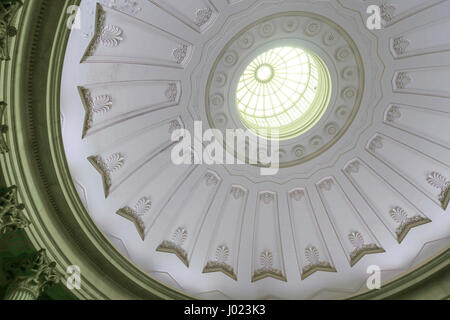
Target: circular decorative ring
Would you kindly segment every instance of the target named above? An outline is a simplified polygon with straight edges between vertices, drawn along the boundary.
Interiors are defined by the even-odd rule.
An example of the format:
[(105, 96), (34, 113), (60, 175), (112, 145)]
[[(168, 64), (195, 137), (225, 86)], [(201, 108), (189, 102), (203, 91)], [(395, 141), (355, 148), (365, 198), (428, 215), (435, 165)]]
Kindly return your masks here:
[[(226, 129), (250, 129), (254, 137), (277, 138), (282, 149), (289, 150), (280, 162), (280, 167), (287, 167), (308, 161), (324, 152), (340, 139), (349, 127), (358, 112), (364, 90), (364, 72), (362, 60), (357, 47), (346, 31), (327, 18), (308, 12), (291, 12), (268, 16), (250, 24), (239, 31), (220, 51), (212, 63), (210, 75), (206, 84), (205, 99), (206, 118), (211, 128)], [(275, 94), (280, 87), (286, 87), (286, 77), (283, 73), (292, 73), (292, 65), (284, 63), (280, 57), (262, 59), (267, 52), (276, 53), (278, 49), (287, 47), (303, 50), (310, 61), (315, 61), (316, 71), (324, 76), (317, 86), (307, 87), (313, 83), (302, 79), (301, 75), (289, 80), (289, 85), (292, 89), (285, 99), (289, 104)], [(303, 103), (304, 107), (303, 114), (294, 114), (295, 108), (308, 88), (312, 90), (307, 103)], [(270, 102), (271, 107), (262, 107), (258, 110), (251, 104), (258, 99), (261, 106), (272, 98), (276, 102)], [(298, 67), (298, 74), (306, 74), (314, 69), (309, 61), (309, 71), (306, 66)], [(275, 127), (279, 129), (277, 135), (261, 130)], [(296, 146), (312, 146), (300, 151)], [(327, 130), (323, 129), (329, 124), (335, 124)], [(322, 97), (322, 101), (316, 101), (314, 97)], [(217, 97), (219, 93), (223, 98), (223, 102)], [(248, 159), (245, 154), (237, 157)], [(299, 25), (305, 26), (299, 31)], [(224, 148), (229, 149), (224, 141)], [(261, 164), (251, 164), (257, 166)]]

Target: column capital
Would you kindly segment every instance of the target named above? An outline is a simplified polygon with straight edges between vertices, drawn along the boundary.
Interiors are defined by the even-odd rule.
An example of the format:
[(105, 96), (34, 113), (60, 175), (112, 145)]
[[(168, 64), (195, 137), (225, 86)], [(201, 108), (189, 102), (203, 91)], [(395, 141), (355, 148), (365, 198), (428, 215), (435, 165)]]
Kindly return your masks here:
[(45, 249), (42, 249), (37, 252), (27, 256), (17, 263), (10, 265), (7, 271), (13, 276), (13, 281), (10, 286), (6, 298), (7, 300), (24, 299), (38, 299), (39, 295), (49, 286), (59, 283), (60, 277), (56, 271), (56, 262), (50, 260), (48, 257)]
[(3, 234), (25, 228), (31, 223), (26, 217), (23, 211), (25, 206), (19, 202), (17, 196), (17, 186), (12, 186), (2, 193), (0, 193), (0, 234)]
[(9, 38), (13, 37), (17, 34), (17, 30), (12, 24), (15, 16), (19, 9), (23, 4), (21, 0), (8, 0), (0, 2), (0, 60), (10, 60), (9, 50), (8, 45)]

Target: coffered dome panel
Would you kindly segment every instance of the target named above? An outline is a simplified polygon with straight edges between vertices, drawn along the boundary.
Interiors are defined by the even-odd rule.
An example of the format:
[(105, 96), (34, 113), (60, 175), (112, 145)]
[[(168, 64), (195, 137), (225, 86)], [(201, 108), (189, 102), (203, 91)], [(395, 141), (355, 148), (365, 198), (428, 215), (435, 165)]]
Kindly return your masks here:
[[(366, 290), (367, 268), (374, 264), (382, 269), (382, 281), (386, 282), (424, 260), (423, 250), (435, 253), (450, 243), (448, 204), (450, 197), (450, 118), (448, 81), (450, 76), (450, 41), (442, 35), (450, 22), (450, 1), (380, 1), (382, 30), (367, 29), (367, 1), (357, 0), (332, 1), (256, 0), (154, 0), (116, 1), (102, 0), (81, 2), (80, 29), (72, 29), (67, 49), (61, 86), (61, 125), (66, 157), (73, 180), (88, 212), (97, 225), (134, 264), (169, 287), (199, 298), (260, 299), (269, 297), (283, 299), (344, 298)], [(175, 164), (170, 157), (177, 143), (170, 138), (179, 128), (195, 132), (195, 123), (201, 121), (204, 130), (213, 129), (224, 153), (229, 153), (229, 145), (217, 137), (228, 129), (254, 129), (249, 134), (250, 141), (256, 139), (256, 127), (273, 127), (273, 115), (277, 116), (278, 126), (291, 125), (279, 143), (280, 169), (276, 175), (263, 176), (258, 164), (204, 164), (201, 153), (183, 154), (192, 164)], [(277, 103), (263, 97), (264, 108), (252, 107), (252, 100), (239, 93), (244, 87), (255, 96), (269, 96), (281, 90), (289, 103), (287, 107), (279, 96)], [(304, 97), (313, 114), (305, 104), (301, 114), (287, 114)], [(297, 85), (283, 90), (287, 77)], [(262, 113), (266, 122), (251, 122)], [(244, 161), (247, 155), (232, 154)], [(285, 62), (298, 58), (298, 65)]]

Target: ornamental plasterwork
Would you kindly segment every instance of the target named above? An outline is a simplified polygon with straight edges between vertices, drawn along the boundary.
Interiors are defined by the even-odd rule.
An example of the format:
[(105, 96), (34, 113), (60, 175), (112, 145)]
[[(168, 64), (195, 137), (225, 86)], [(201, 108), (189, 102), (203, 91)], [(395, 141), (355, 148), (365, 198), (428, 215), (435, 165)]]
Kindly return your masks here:
[(323, 190), (330, 191), (333, 185), (334, 185), (334, 181), (330, 178), (328, 179), (326, 179), (319, 183), (319, 188)]
[(297, 19), (290, 17), (283, 22), (282, 27), (285, 32), (291, 33), (297, 30), (298, 26), (299, 26), (299, 22)]
[(337, 43), (338, 39), (337, 33), (333, 31), (329, 31), (327, 32), (326, 32), (323, 38), (323, 41), (325, 45), (330, 46), (334, 45)]
[(403, 208), (397, 206), (391, 209), (389, 213), (393, 220), (398, 223), (398, 227), (396, 229), (397, 240), (400, 244), (404, 238), (411, 229), (418, 226), (431, 222), (432, 221), (419, 215), (417, 215), (409, 218), (406, 212)]
[(182, 126), (180, 122), (181, 121), (175, 120), (174, 120), (169, 123), (169, 134), (172, 134), (174, 131), (179, 130), (183, 127)]
[(395, 15), (396, 7), (390, 4), (384, 2), (384, 3), (381, 4), (380, 8), (381, 18), (386, 22), (391, 22)]
[(403, 37), (398, 37), (393, 40), (393, 48), (397, 55), (401, 55), (405, 53), (406, 52), (406, 48), (410, 45), (410, 41), (406, 39)]
[(292, 191), (289, 193), (290, 198), (296, 200), (296, 201), (300, 201), (305, 195), (305, 191), (301, 189), (297, 189)]
[(198, 27), (202, 27), (204, 25), (209, 21), (211, 17), (213, 12), (211, 8), (203, 8), (205, 9), (200, 9), (196, 11), (196, 14), (195, 23)]
[(188, 234), (187, 230), (184, 228), (181, 227), (177, 228), (172, 236), (172, 240), (175, 244), (176, 245), (181, 247), (185, 242), (187, 240)]
[(0, 154), (3, 154), (9, 152), (9, 148), (6, 141), (5, 134), (6, 134), (8, 130), (8, 126), (6, 125), (6, 121), (5, 116), (7, 104), (1, 100), (0, 105)]
[(173, 50), (173, 53), (172, 53), (176, 63), (178, 64), (182, 64), (185, 58), (186, 58), (188, 46), (183, 44), (183, 45)]
[(350, 58), (351, 54), (351, 50), (347, 47), (342, 47), (337, 50), (335, 55), (337, 60), (341, 62), (345, 62), (346, 61)]
[(99, 95), (101, 96), (97, 96), (90, 101), (91, 110), (94, 115), (102, 115), (109, 111), (111, 109), (112, 105), (112, 97), (109, 95)]
[(270, 192), (265, 192), (260, 194), (260, 200), (261, 200), (266, 204), (270, 204), (274, 199), (274, 194)]
[(100, 42), (103, 46), (111, 48), (118, 46), (123, 39), (122, 35), (123, 31), (118, 26), (112, 25), (106, 25), (102, 30), (100, 36)]
[[(254, 36), (252, 35), (253, 34), (248, 32), (241, 36), (242, 37), (238, 40), (240, 48), (245, 49), (246, 49), (250, 48), (253, 44), (255, 40)], [(215, 82), (219, 84), (219, 87), (221, 83), (226, 82), (226, 77), (225, 79), (218, 81)], [(216, 78), (221, 75), (224, 73), (216, 75)]]
[(236, 200), (241, 198), (244, 197), (244, 196), (246, 192), (243, 188), (237, 186), (233, 186), (230, 192), (234, 199)]
[(305, 27), (305, 33), (309, 36), (314, 36), (321, 32), (321, 23), (318, 21), (311, 21), (307, 23)]
[(111, 95), (107, 94), (100, 95), (93, 97), (90, 90), (85, 88), (79, 87), (79, 91), (85, 111), (85, 119), (83, 127), (82, 137), (84, 138), (89, 130), (93, 125), (94, 119), (103, 115), (110, 111), (113, 105), (113, 103)]
[(178, 95), (178, 88), (176, 83), (170, 83), (168, 88), (166, 89), (165, 94), (169, 102), (175, 102)]
[(394, 122), (396, 120), (401, 118), (401, 115), (400, 108), (396, 106), (391, 106), (386, 114), (386, 121), (390, 122)]
[(229, 258), (230, 252), (229, 248), (225, 245), (220, 245), (217, 249), (215, 254), (216, 262), (220, 263), (224, 263), (228, 262)]
[(260, 265), (262, 269), (269, 270), (273, 268), (273, 256), (271, 252), (267, 250), (266, 250), (262, 252), (260, 256)]
[(297, 145), (292, 148), (292, 154), (297, 158), (301, 158), (304, 154), (305, 156), (306, 151), (305, 147), (300, 145)]
[(397, 88), (399, 89), (403, 89), (407, 87), (406, 86), (410, 84), (412, 80), (410, 76), (409, 76), (407, 72), (399, 72), (396, 77), (395, 83)]
[(25, 207), (23, 204), (19, 203), (17, 196), (17, 187), (14, 186), (7, 189), (0, 197), (0, 234), (4, 234), (25, 228), (31, 223), (26, 217), (23, 211)]
[(105, 195), (106, 198), (109, 194), (112, 183), (111, 178), (111, 174), (118, 171), (124, 166), (125, 162), (125, 158), (123, 154), (118, 152), (108, 156), (107, 158), (103, 158), (100, 156), (92, 156), (88, 158), (90, 162), (94, 167), (102, 176)]
[(379, 149), (383, 148), (383, 141), (381, 136), (376, 136), (370, 141), (369, 146), (369, 151), (370, 149), (373, 153), (374, 152), (378, 149)]
[(206, 265), (203, 270), (203, 273), (217, 272), (221, 272), (233, 279), (237, 281), (237, 277), (232, 266), (228, 264), (230, 253), (230, 249), (225, 245), (219, 245), (216, 250), (215, 255), (215, 261), (208, 261)]
[(366, 244), (364, 239), (361, 233), (357, 231), (353, 231), (349, 233), (348, 238), (350, 242), (355, 249), (350, 252), (350, 264), (352, 267), (364, 256), (368, 254), (381, 253), (386, 251), (380, 247), (376, 244), (372, 243), (370, 244)]
[(10, 0), (12, 1), (4, 1), (0, 2), (0, 60), (10, 60), (9, 49), (9, 44), (10, 38), (15, 37), (17, 33), (17, 29), (13, 25), (14, 18), (18, 11), (22, 5), (22, 3), (18, 1)]
[(268, 250), (261, 251), (259, 258), (259, 262), (260, 268), (256, 269), (254, 273), (252, 278), (252, 282), (258, 281), (267, 277), (271, 277), (283, 281), (287, 281), (280, 269), (273, 268), (273, 256), (272, 252)]
[(346, 67), (342, 72), (342, 76), (344, 80), (349, 81), (354, 80), (357, 75), (357, 71), (355, 67)]
[(106, 14), (100, 4), (97, 4), (96, 14), (95, 31), (94, 36), (90, 43), (84, 56), (92, 56), (95, 52), (99, 44), (111, 48), (118, 46), (120, 42), (124, 39), (122, 35), (124, 33), (120, 27), (113, 25), (105, 25)]
[(311, 138), (309, 143), (312, 148), (316, 148), (320, 147), (323, 143), (323, 139), (324, 140), (322, 136), (315, 136)]
[(220, 181), (219, 180), (216, 175), (210, 172), (207, 172), (205, 176), (205, 182), (207, 186), (218, 185), (216, 184)]
[(24, 291), (32, 295), (33, 299), (38, 299), (39, 295), (49, 286), (59, 283), (60, 277), (56, 270), (56, 263), (48, 258), (45, 248), (26, 257), (17, 263), (11, 264), (6, 270), (13, 276), (13, 281), (10, 287), (10, 291), (9, 295), (13, 294), (14, 291)]
[(353, 161), (344, 168), (346, 169), (344, 169), (347, 174), (358, 173), (360, 168), (360, 162), (358, 160), (354, 160), (356, 161)]
[(118, 210), (116, 213), (132, 221), (135, 225), (137, 229), (139, 234), (144, 241), (145, 237), (145, 223), (144, 225), (143, 217), (148, 214), (151, 208), (151, 202), (148, 197), (143, 197), (138, 200), (136, 204), (132, 208), (127, 206)]
[(100, 3), (103, 5), (125, 13), (131, 15), (136, 15), (143, 9), (139, 7), (139, 2), (135, 0), (100, 0)]
[(165, 240), (157, 247), (156, 251), (175, 254), (188, 268), (189, 266), (188, 255), (185, 249), (182, 247), (188, 236), (188, 233), (186, 229), (182, 227), (178, 227), (175, 231), (172, 236), (172, 240)]
[(314, 246), (308, 246), (305, 250), (304, 255), (305, 253), (305, 258), (307, 262), (306, 266), (302, 268), (301, 277), (302, 280), (306, 279), (309, 276), (318, 271), (332, 272), (336, 272), (336, 269), (328, 262), (320, 260), (320, 255), (318, 249)]
[(342, 92), (342, 97), (347, 100), (350, 100), (356, 97), (357, 93), (355, 88), (349, 87), (347, 88), (345, 88)]
[(433, 187), (440, 190), (439, 200), (443, 209), (446, 210), (450, 201), (450, 181), (444, 176), (441, 173), (437, 172), (431, 172), (427, 177), (427, 182)]
[(231, 51), (227, 53), (226, 53), (223, 60), (223, 64), (227, 67), (231, 67), (235, 66), (237, 62), (239, 57), (237, 52), (235, 51)]
[(258, 31), (261, 37), (265, 38), (270, 37), (275, 33), (276, 29), (275, 24), (271, 22), (267, 22), (261, 25), (260, 26)]

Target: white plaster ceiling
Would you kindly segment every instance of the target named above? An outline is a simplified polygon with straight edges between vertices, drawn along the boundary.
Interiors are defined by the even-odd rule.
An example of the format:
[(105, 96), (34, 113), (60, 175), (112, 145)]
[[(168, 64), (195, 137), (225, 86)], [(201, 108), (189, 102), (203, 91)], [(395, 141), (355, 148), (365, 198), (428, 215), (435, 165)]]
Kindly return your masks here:
[[(343, 0), (318, 1), (260, 0), (101, 0), (99, 7), (94, 0), (81, 3), (80, 28), (72, 30), (68, 44), (61, 87), (61, 110), (62, 132), (68, 162), (75, 186), (91, 217), (123, 254), (151, 276), (171, 287), (197, 297), (211, 299), (274, 299), (344, 298), (365, 288), (367, 266), (378, 265), (382, 270), (382, 282), (387, 281), (427, 259), (450, 243), (450, 217), (441, 200), (450, 184), (450, 37), (450, 1), (426, 0), (390, 0), (382, 5), (383, 29), (370, 31), (366, 27), (367, 7), (383, 1)], [(211, 126), (221, 129), (238, 127), (232, 96), (233, 81), (240, 75), (239, 71), (262, 47), (284, 41), (295, 42), (319, 55), (329, 68), (333, 84), (332, 100), (322, 120), (303, 136), (281, 143), (282, 168), (276, 176), (260, 176), (258, 167), (247, 165), (173, 165), (170, 159), (170, 130), (178, 126), (192, 129), (194, 120), (201, 120), (205, 130)], [(416, 225), (400, 234), (401, 224)]]

